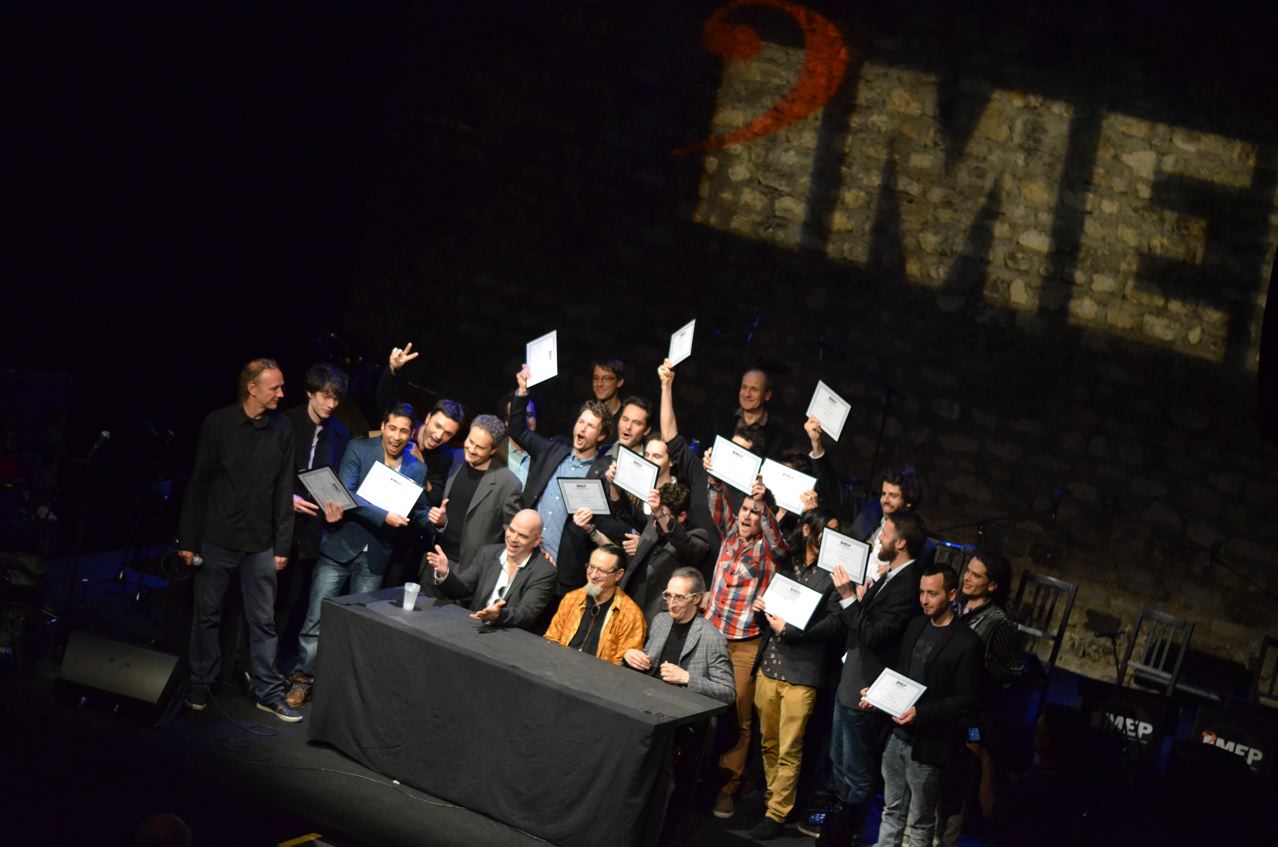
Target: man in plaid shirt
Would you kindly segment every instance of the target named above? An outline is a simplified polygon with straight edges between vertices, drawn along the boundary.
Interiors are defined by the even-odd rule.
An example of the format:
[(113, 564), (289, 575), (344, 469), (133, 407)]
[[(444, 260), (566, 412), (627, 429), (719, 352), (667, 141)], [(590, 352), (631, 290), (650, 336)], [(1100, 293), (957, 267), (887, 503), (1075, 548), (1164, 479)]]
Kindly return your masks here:
[(758, 477), (735, 519), (728, 504), (724, 483), (710, 475), (712, 450), (707, 450), (704, 459), (710, 509), (722, 539), (721, 549), (705, 604), (705, 616), (727, 639), (736, 685), (736, 711), (740, 734), (736, 744), (720, 758), (719, 765), (727, 774), (727, 780), (715, 802), (714, 814), (722, 819), (731, 817), (748, 750), (754, 689), (753, 669), (760, 646), (763, 629), (752, 608), (756, 598), (762, 597), (787, 550), (787, 543), (779, 531), (771, 495)]

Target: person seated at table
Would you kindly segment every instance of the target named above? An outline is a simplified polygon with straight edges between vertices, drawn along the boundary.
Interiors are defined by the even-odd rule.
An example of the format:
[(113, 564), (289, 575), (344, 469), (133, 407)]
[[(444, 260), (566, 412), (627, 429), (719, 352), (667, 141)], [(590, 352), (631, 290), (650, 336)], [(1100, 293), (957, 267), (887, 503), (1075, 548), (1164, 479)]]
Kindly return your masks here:
[(588, 652), (614, 664), (620, 664), (623, 656), (628, 650), (640, 648), (644, 641), (646, 622), (642, 610), (618, 585), (625, 572), (623, 552), (617, 545), (606, 544), (596, 548), (591, 554), (586, 569), (588, 584), (568, 593), (561, 602), (544, 637), (549, 640), (581, 652)]
[(464, 568), (449, 560), (438, 545), (424, 557), (434, 572), (434, 582), (445, 596), (454, 599), (471, 596), (472, 618), (493, 626), (531, 628), (549, 601), (557, 581), (556, 570), (538, 550), (542, 529), (541, 518), (535, 510), (526, 509), (517, 513), (506, 529), (504, 544), (484, 545)]
[(691, 691), (729, 704), (735, 701), (736, 695), (734, 675), (726, 640), (720, 631), (699, 613), (699, 604), (706, 591), (704, 576), (695, 567), (681, 567), (674, 572), (667, 584), (664, 594), (669, 611), (658, 614), (652, 622), (647, 641), (642, 650), (636, 649), (627, 650), (623, 657), (625, 665), (658, 678), (670, 684), (685, 686)]

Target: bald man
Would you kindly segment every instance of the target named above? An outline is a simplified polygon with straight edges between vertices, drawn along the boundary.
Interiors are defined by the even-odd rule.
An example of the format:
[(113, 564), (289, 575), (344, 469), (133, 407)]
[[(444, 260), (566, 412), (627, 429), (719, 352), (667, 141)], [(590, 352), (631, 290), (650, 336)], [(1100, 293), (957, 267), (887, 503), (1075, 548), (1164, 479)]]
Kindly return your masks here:
[(492, 626), (532, 628), (553, 594), (557, 581), (556, 570), (541, 554), (538, 548), (542, 532), (542, 520), (536, 510), (526, 509), (517, 513), (505, 530), (505, 542), (481, 547), (470, 562), (462, 566), (448, 559), (439, 545), (426, 554), (426, 562), (434, 571), (434, 582), (445, 596), (454, 599), (471, 596), (471, 617)]

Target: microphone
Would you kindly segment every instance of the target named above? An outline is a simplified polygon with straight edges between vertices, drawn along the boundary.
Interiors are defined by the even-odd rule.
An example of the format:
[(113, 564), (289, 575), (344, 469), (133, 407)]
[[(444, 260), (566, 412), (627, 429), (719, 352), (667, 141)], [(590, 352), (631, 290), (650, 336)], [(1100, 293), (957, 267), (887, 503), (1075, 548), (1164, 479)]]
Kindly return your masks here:
[(86, 458), (86, 461), (92, 461), (101, 448), (111, 439), (111, 433), (106, 430), (102, 430), (98, 435)]
[(200, 554), (196, 553), (193, 557), (192, 562), (192, 566), (197, 568), (202, 566), (204, 562), (203, 558)]

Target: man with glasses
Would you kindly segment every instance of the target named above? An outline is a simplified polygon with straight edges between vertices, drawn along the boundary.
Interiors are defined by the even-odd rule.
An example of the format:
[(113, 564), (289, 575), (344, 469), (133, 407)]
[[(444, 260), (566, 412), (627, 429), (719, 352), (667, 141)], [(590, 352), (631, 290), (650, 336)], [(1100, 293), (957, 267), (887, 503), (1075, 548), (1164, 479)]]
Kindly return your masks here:
[(557, 581), (555, 569), (537, 550), (543, 528), (536, 510), (526, 509), (517, 513), (505, 531), (505, 543), (482, 546), (472, 562), (459, 572), (456, 563), (449, 560), (439, 545), (426, 554), (426, 561), (434, 570), (434, 582), (445, 596), (454, 599), (471, 596), (471, 617), (493, 626), (532, 629), (551, 596)]
[(625, 383), (625, 365), (621, 360), (614, 358), (600, 358), (592, 361), (592, 392), (595, 400), (605, 406), (612, 419), (610, 431), (614, 440), (619, 433), (621, 415), (623, 408), (620, 392)]
[(620, 664), (624, 654), (641, 646), (644, 642), (646, 624), (642, 610), (618, 586), (625, 572), (623, 551), (615, 545), (605, 544), (592, 551), (586, 569), (587, 585), (568, 593), (561, 602), (544, 637), (569, 648), (588, 653), (615, 664)]

